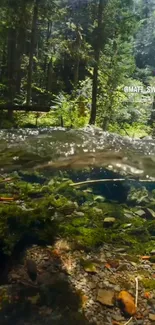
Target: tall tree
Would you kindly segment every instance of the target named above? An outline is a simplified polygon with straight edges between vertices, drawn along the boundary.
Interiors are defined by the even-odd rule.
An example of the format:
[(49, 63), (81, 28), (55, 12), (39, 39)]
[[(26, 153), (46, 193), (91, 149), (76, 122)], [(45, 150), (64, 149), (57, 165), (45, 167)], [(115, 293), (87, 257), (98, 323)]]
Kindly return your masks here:
[(94, 62), (93, 77), (92, 98), (92, 103), (90, 119), (89, 124), (95, 124), (96, 115), (97, 97), (98, 76), (99, 62), (101, 49), (103, 45), (102, 42), (103, 36), (102, 38), (103, 32), (103, 15), (104, 7), (106, 3), (106, 0), (99, 0), (98, 9), (98, 13), (97, 26), (94, 37), (95, 37), (96, 42), (95, 40), (94, 56), (95, 64)]
[(32, 86), (32, 82), (33, 64), (33, 58), (35, 47), (36, 38), (37, 24), (38, 17), (39, 5), (39, 1), (41, 0), (34, 0), (33, 16), (32, 21), (31, 39), (30, 45), (29, 60), (28, 70), (27, 85), (27, 95), (26, 104), (29, 105), (30, 105), (31, 97)]

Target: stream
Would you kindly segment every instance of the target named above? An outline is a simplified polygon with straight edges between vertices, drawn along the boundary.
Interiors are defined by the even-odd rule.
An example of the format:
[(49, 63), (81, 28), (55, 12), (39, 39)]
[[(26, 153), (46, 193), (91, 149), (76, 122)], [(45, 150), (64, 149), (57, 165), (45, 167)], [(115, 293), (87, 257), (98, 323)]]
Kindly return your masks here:
[(89, 167), (103, 167), (109, 170), (128, 176), (151, 178), (155, 177), (155, 170), (154, 166), (155, 162), (155, 139), (133, 139), (102, 131), (101, 129), (90, 126), (79, 130), (56, 128), (51, 128), (25, 129), (0, 130), (0, 168), (1, 172), (7, 172), (15, 170), (43, 170), (47, 168), (52, 169), (68, 168), (73, 169), (81, 169)]
[[(105, 287), (113, 288), (121, 286), (122, 279), (138, 269), (138, 263), (128, 261), (127, 257), (123, 257), (122, 252), (128, 252), (130, 247), (135, 245), (142, 250), (144, 241), (147, 256), (154, 246), (155, 228), (155, 140), (150, 138), (134, 139), (103, 131), (98, 128), (89, 126), (79, 130), (59, 128), (20, 129), (0, 130), (0, 280), (0, 325), (40, 325), (44, 324), (51, 325), (96, 325), (101, 324), (110, 325), (112, 320), (121, 317), (120, 311), (114, 307), (112, 311), (113, 316), (107, 307), (100, 305), (96, 300), (94, 285), (105, 280)], [(37, 283), (33, 283), (28, 277), (25, 265), (25, 261), (28, 256), (36, 262), (38, 273)], [(83, 267), (80, 262), (84, 255), (86, 260), (96, 256), (99, 269), (98, 273)], [(119, 264), (128, 263), (128, 269), (124, 269), (126, 273), (116, 272), (115, 267), (110, 270), (104, 266), (104, 262), (117, 264), (119, 259)], [(61, 238), (62, 232), (68, 239), (72, 231), (73, 241), (77, 239), (76, 248), (68, 248), (68, 242), (64, 244)], [(84, 295), (90, 302), (84, 312), (78, 292), (83, 289)], [(109, 273), (113, 278), (113, 285), (107, 284), (109, 280)], [(76, 182), (86, 182), (84, 186), (78, 188)], [(74, 272), (69, 270), (74, 264)], [(91, 246), (94, 240), (95, 246)]]

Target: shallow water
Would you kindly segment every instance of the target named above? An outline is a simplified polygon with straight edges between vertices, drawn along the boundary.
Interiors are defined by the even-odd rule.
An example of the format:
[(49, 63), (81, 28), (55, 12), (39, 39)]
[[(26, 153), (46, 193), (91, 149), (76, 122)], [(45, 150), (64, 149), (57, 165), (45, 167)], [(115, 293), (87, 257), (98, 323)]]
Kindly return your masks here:
[(89, 167), (103, 167), (109, 170), (128, 176), (140, 177), (144, 178), (149, 177), (155, 177), (155, 140), (153, 139), (148, 140), (132, 139), (128, 137), (123, 137), (112, 133), (104, 132), (98, 128), (88, 127), (83, 129), (77, 130), (58, 128), (43, 128), (33, 129), (3, 130), (0, 131), (0, 164), (1, 172), (6, 171), (31, 169), (36, 170), (40, 169), (43, 170), (47, 168), (52, 169), (65, 169), (69, 168), (74, 169), (81, 169)]
[[(0, 322), (5, 325), (15, 324), (20, 325), (45, 324), (63, 325), (68, 324), (87, 325), (91, 324), (81, 312), (81, 299), (75, 289), (77, 278), (66, 272), (66, 264), (61, 257), (67, 256), (68, 252), (61, 252), (59, 258), (55, 259), (55, 244), (59, 238), (68, 238), (75, 244), (78, 264), (85, 253), (86, 260), (92, 253), (92, 257), (107, 249), (107, 253), (113, 260), (113, 248), (117, 247), (131, 253), (149, 254), (154, 247), (155, 231), (155, 168), (155, 141), (132, 139), (104, 132), (97, 128), (88, 127), (80, 130), (70, 130), (59, 128), (7, 130), (0, 131), (0, 261), (0, 295), (2, 303), (0, 301)], [(32, 287), (33, 283), (28, 278), (24, 262), (31, 250), (31, 259), (36, 261), (42, 281), (36, 289)], [(91, 275), (82, 272), (82, 278), (92, 280)], [(82, 266), (77, 270), (77, 274), (84, 271)], [(76, 182), (88, 182), (78, 187)], [(51, 273), (51, 268), (55, 267), (57, 272)], [(112, 245), (105, 249), (106, 243)], [(39, 294), (39, 303), (35, 301)], [(74, 248), (69, 252), (74, 255)], [(11, 262), (8, 256), (11, 251)], [(110, 278), (108, 272), (106, 282)], [(107, 313), (105, 308), (104, 320)], [(74, 286), (70, 285), (72, 279)], [(97, 278), (98, 283), (101, 278)]]

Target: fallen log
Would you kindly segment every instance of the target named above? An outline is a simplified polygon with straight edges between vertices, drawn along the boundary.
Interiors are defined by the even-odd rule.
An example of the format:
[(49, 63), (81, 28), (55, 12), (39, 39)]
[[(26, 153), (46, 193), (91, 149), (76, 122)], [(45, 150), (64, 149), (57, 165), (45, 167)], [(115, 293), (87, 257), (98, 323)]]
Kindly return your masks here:
[(18, 111), (33, 112), (49, 112), (51, 108), (48, 106), (31, 105), (18, 105), (2, 104), (4, 105), (0, 105), (0, 109), (1, 111), (4, 110)]

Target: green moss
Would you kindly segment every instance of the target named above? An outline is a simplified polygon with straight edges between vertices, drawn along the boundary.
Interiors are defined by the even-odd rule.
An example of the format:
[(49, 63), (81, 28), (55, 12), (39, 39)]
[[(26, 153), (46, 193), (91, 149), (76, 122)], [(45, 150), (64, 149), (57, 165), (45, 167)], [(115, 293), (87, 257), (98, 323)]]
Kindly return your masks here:
[(147, 225), (147, 229), (149, 233), (153, 236), (155, 235), (155, 220), (151, 221), (148, 221), (146, 227)]
[[(71, 180), (65, 178), (63, 184), (61, 176), (52, 177), (52, 180), (41, 185), (37, 183), (30, 183), (22, 181), (18, 178), (13, 182), (4, 184), (3, 193), (10, 196), (18, 195), (21, 202), (18, 203), (14, 202), (7, 205), (2, 203), (0, 207), (0, 243), (5, 252), (11, 252), (16, 244), (26, 235), (34, 235), (38, 238), (43, 240), (48, 243), (52, 242), (54, 236), (59, 234), (63, 237), (68, 237), (76, 243), (79, 243), (85, 247), (94, 247), (101, 245), (105, 242), (114, 244), (116, 246), (121, 246), (129, 247), (129, 251), (142, 252), (154, 247), (150, 237), (154, 233), (155, 221), (146, 223), (143, 219), (137, 216), (130, 219), (124, 216), (124, 210), (128, 206), (109, 202), (98, 202), (98, 200), (93, 200), (94, 196), (92, 192), (82, 191), (69, 186)], [(106, 229), (103, 226), (104, 217), (114, 217), (116, 221), (113, 226)], [(76, 216), (76, 211), (85, 213), (82, 217)], [(124, 229), (123, 224), (131, 223), (131, 227)], [(71, 217), (66, 218), (67, 214)]]
[(96, 247), (104, 243), (105, 241), (106, 235), (103, 229), (101, 232), (101, 229), (97, 228), (98, 229), (86, 229), (81, 227), (81, 228), (78, 229), (80, 234), (76, 235), (76, 240), (81, 244), (87, 247)]
[(155, 279), (142, 278), (142, 280), (141, 280), (143, 284), (145, 289), (152, 290), (154, 290), (155, 288)]
[(88, 223), (88, 219), (86, 218), (74, 218), (72, 222), (71, 220), (71, 224), (75, 227), (77, 227), (86, 226)]

